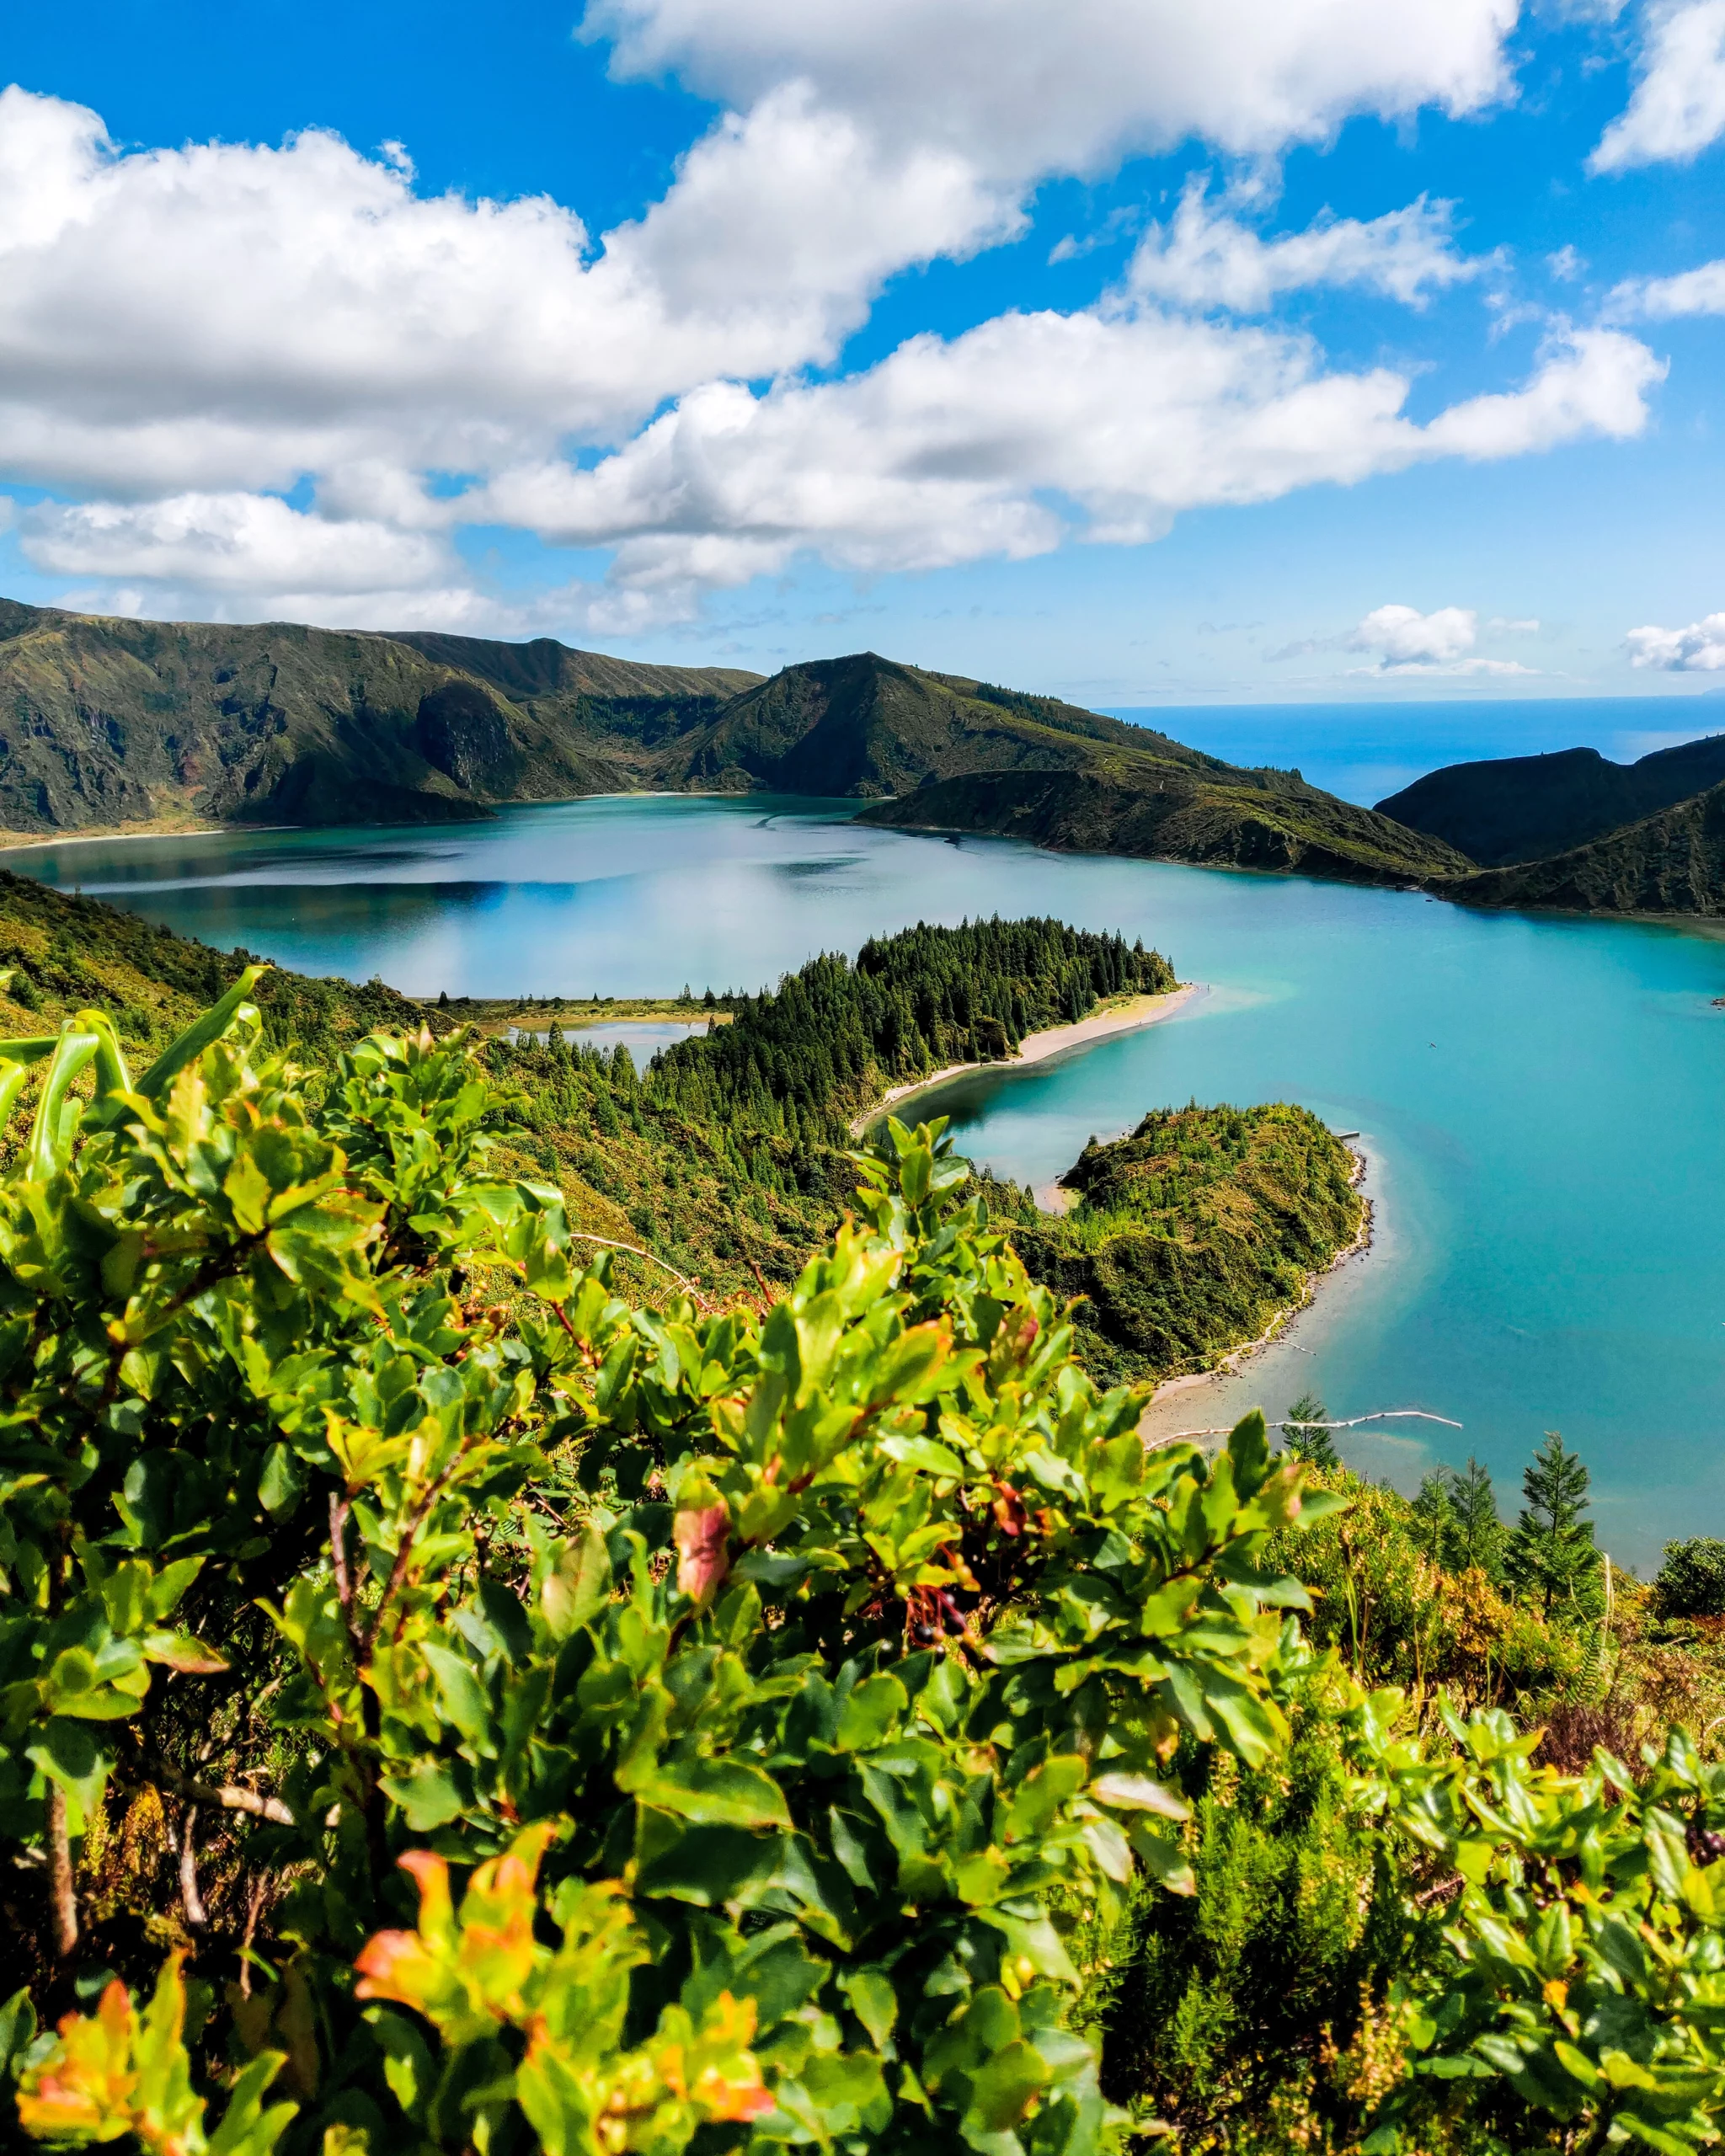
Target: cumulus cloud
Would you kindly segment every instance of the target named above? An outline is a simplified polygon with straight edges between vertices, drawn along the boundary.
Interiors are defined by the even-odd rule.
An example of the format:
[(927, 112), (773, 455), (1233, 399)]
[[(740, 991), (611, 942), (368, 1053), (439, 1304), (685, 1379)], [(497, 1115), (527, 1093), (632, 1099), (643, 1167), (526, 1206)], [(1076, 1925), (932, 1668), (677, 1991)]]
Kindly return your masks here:
[(1454, 248), (1453, 205), (1425, 198), (1370, 221), (1324, 216), (1303, 232), (1266, 241), (1247, 225), (1210, 203), (1204, 178), (1189, 179), (1171, 225), (1152, 227), (1137, 250), (1128, 276), (1132, 290), (1182, 306), (1265, 312), (1284, 291), (1315, 285), (1375, 289), (1411, 306), (1422, 306), (1430, 291), (1478, 276), (1493, 258), (1463, 258)]
[(419, 589), (450, 577), (457, 566), (447, 545), (431, 536), (367, 519), (334, 520), (296, 511), (275, 496), (232, 493), (184, 495), (144, 504), (38, 504), (21, 520), (20, 545), (31, 565), (44, 573), (102, 577), (139, 577), (218, 592), (268, 588), (318, 595)]
[(1196, 131), (1253, 152), (1323, 135), (1348, 110), (1471, 109), (1498, 92), (1513, 0), (1224, 0), (1197, 11), (1163, 0), (1075, 0), (1081, 21), (1016, 0), (883, 0), (879, 8), (620, 0), (588, 21), (617, 31), (622, 68), (674, 66), (733, 100), (646, 214), (597, 238), (558, 202), (421, 196), (400, 150), (367, 158), (332, 135), (120, 153), (86, 109), (14, 88), (0, 93), (0, 475), (72, 496), (27, 513), (19, 542), (40, 571), (156, 592), (152, 606), (470, 626), (531, 616), (478, 594), (451, 536), (458, 526), (493, 520), (616, 553), (610, 581), (548, 596), (560, 620), (624, 636), (808, 552), (852, 569), (900, 569), (1043, 552), (1069, 538), (1136, 543), (1198, 504), (1256, 502), (1442, 456), (1495, 458), (1641, 429), (1658, 362), (1623, 332), (1590, 330), (1552, 348), (1523, 387), (1412, 422), (1402, 372), (1333, 370), (1311, 340), (1247, 324), (1183, 320), (1156, 302), (1250, 311), (1298, 281), (1361, 282), (1412, 301), (1472, 272), (1438, 203), (1267, 241), (1197, 193), (1140, 257), (1137, 284), (1087, 312), (1004, 315), (956, 339), (917, 337), (867, 371), (818, 381), (895, 270), (1009, 238), (1034, 177)]
[(334, 136), (311, 131), (276, 149), (230, 144), (115, 156), (94, 113), (13, 88), (0, 93), (0, 459), (16, 478), (138, 493), (291, 485), (299, 474), (369, 462), (403, 470), (482, 468), (567, 435), (616, 439), (667, 397), (715, 376), (756, 376), (833, 357), (883, 278), (908, 262), (959, 250), (1007, 231), (1017, 212), (941, 152), (886, 163), (859, 128), (793, 89), (723, 125), (690, 151), (666, 199), (593, 248), (579, 218), (546, 198), (504, 204), (417, 195), (399, 163), (362, 157)]
[(1725, 133), (1725, 0), (1680, 0), (1679, 3), (1649, 7), (1637, 81), (1628, 107), (1608, 128), (1589, 160), (1590, 170), (1608, 173), (1658, 162), (1690, 160)]
[(930, 568), (1001, 553), (1016, 558), (1049, 550), (1067, 536), (1132, 544), (1158, 536), (1183, 510), (1269, 500), (1305, 484), (1351, 482), (1440, 456), (1499, 458), (1589, 435), (1633, 435), (1646, 422), (1645, 393), (1661, 370), (1646, 348), (1619, 333), (1587, 332), (1551, 352), (1521, 390), (1466, 400), (1421, 425), (1403, 415), (1409, 381), (1390, 369), (1331, 373), (1310, 340), (1262, 328), (1222, 325), (1142, 310), (1132, 314), (1008, 314), (951, 341), (919, 336), (867, 373), (834, 383), (781, 383), (759, 396), (734, 383), (702, 388), (588, 472), (547, 461), (501, 474), (476, 499), (473, 512), (531, 528), (556, 544), (616, 544), (619, 581), (664, 592), (744, 580), (807, 549), (852, 570)]
[(1725, 612), (1717, 612), (1680, 629), (1648, 626), (1629, 631), (1626, 640), (1634, 667), (1677, 672), (1725, 672)]
[[(1335, 637), (1305, 639), (1265, 654), (1273, 662), (1329, 650), (1375, 654), (1377, 663), (1371, 668), (1350, 670), (1379, 675), (1526, 675), (1537, 671), (1517, 662), (1474, 654), (1479, 629), (1477, 610), (1449, 606), (1425, 614), (1405, 604), (1391, 603), (1376, 607), (1350, 630)], [(1537, 621), (1506, 621), (1498, 617), (1488, 625), (1493, 630), (1525, 632), (1538, 629)]]
[(788, 78), (807, 81), (826, 103), (858, 115), (886, 139), (948, 145), (992, 178), (1018, 181), (1048, 172), (1096, 170), (1119, 156), (1200, 137), (1233, 154), (1259, 155), (1329, 136), (1350, 113), (1402, 116), (1429, 104), (1455, 115), (1474, 111), (1509, 92), (1504, 42), (1518, 16), (1517, 0), (1068, 0), (1058, 9), (1036, 0), (590, 0), (582, 35), (614, 40), (613, 72), (628, 77), (673, 74), (715, 97), (745, 106)]
[(1448, 667), (1470, 653), (1477, 638), (1477, 614), (1474, 610), (1450, 606), (1425, 614), (1402, 604), (1386, 604), (1368, 613), (1345, 640), (1347, 649), (1378, 654), (1386, 670), (1399, 670), (1414, 667)]
[(1716, 260), (1664, 278), (1626, 280), (1612, 290), (1605, 311), (1607, 318), (1618, 321), (1671, 319), (1687, 316), (1725, 314), (1725, 259)]

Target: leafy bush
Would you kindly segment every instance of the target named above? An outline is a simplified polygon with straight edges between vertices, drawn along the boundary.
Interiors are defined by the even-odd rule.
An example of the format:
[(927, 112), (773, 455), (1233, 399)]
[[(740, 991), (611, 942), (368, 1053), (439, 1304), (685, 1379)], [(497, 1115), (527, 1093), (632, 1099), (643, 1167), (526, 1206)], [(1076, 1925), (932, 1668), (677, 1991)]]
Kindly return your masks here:
[(1657, 1614), (1664, 1620), (1725, 1617), (1725, 1542), (1712, 1537), (1700, 1537), (1665, 1544), (1661, 1567), (1652, 1585)]
[[(0, 1831), (40, 1898), (19, 1944), (41, 1965), (1, 2028), (28, 2133), (70, 2147), (131, 2135), (160, 2150), (547, 2149), (564, 2156), (802, 2144), (1031, 2156), (1095, 2149), (1108, 2127), (1092, 2046), (1070, 2027), (1080, 1908), (1113, 1913), (1135, 1876), (1189, 1892), (1182, 1799), (1162, 1776), (1183, 1740), (1261, 1767), (1284, 1746), (1304, 1590), (1259, 1561), (1301, 1511), (1302, 1466), (1274, 1460), (1256, 1416), (1216, 1459), (1140, 1445), (1134, 1391), (1099, 1394), (1074, 1362), (1065, 1315), (994, 1230), (940, 1130), (888, 1126), (849, 1221), (771, 1307), (632, 1309), (611, 1291), (608, 1255), (582, 1265), (554, 1188), (495, 1174), (487, 1083), (461, 1044), (374, 1036), (315, 1081), (263, 1051), (250, 975), (135, 1081), (105, 1018), (83, 1011), (55, 1040), (0, 1047), (0, 1108), (40, 1070), (29, 1137), (0, 1187)], [(130, 1931), (91, 1906), (90, 1882), (113, 1846), (131, 1849), (143, 1910)], [(98, 2009), (35, 2032), (75, 1992)]]
[(1424, 1701), (1441, 1686), (1467, 1705), (1509, 1705), (1527, 1712), (1575, 1688), (1596, 1651), (1597, 1636), (1568, 1623), (1547, 1623), (1536, 1609), (1509, 1600), (1478, 1566), (1450, 1572), (1431, 1556), (1431, 1520), (1413, 1501), (1343, 1470), (1322, 1479), (1344, 1505), (1298, 1541), (1278, 1537), (1270, 1561), (1296, 1570), (1312, 1593), (1315, 1607), (1306, 1630), (1315, 1646), (1333, 1649), (1358, 1680), (1367, 1686), (1397, 1685)]
[(1388, 1817), (1457, 1888), (1443, 1951), (1413, 1970), (1401, 1993), (1408, 2073), (1381, 2110), (1375, 2130), (1360, 2144), (1369, 2156), (1433, 2148), (1434, 2121), (1466, 2105), (1495, 2121), (1505, 2147), (1594, 2151), (1632, 2144), (1674, 2155), (1718, 2142), (1725, 2103), (1725, 1769), (1704, 1766), (1687, 1737), (1675, 1732), (1640, 1777), (1602, 1753), (1580, 1777), (1530, 1765), (1540, 1733), (1519, 1734), (1502, 1712), (1445, 1717), (1450, 1741), (1430, 1756), (1392, 1734), (1402, 1702), (1381, 1694), (1361, 1707), (1361, 1748)]
[(1315, 1657), (1293, 1718), (1293, 1738), (1284, 1757), (1254, 1770), (1215, 1755), (1181, 1760), (1194, 1814), (1188, 1836), (1197, 1890), (1191, 1897), (1144, 1897), (1124, 1948), (1104, 2021), (1103, 2089), (1118, 2100), (1154, 2111), (1176, 2128), (1179, 2146), (1279, 2156), (1290, 2148), (1348, 2147), (1385, 2089), (1375, 2069), (1391, 1982), (1433, 1944), (1439, 1919), (1409, 1910), (1394, 1854), (1349, 1768), (1343, 1726), (1351, 1690), (1327, 1661)]

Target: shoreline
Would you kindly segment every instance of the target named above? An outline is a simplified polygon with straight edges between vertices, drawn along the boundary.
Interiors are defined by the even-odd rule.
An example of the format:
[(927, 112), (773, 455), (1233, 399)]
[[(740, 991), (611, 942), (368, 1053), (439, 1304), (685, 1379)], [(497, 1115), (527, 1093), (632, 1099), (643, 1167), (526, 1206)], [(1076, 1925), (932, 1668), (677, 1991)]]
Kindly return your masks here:
[[(1209, 1369), (1167, 1379), (1158, 1384), (1146, 1401), (1138, 1427), (1147, 1444), (1159, 1446), (1179, 1441), (1205, 1443), (1215, 1433), (1194, 1431), (1146, 1431), (1145, 1426), (1157, 1408), (1238, 1374), (1242, 1366), (1274, 1345), (1299, 1316), (1314, 1307), (1326, 1286), (1333, 1281), (1350, 1259), (1369, 1256), (1373, 1246), (1376, 1221), (1375, 1201), (1362, 1193), (1360, 1224), (1351, 1242), (1338, 1250), (1324, 1267), (1306, 1274), (1298, 1299), (1276, 1310), (1258, 1337), (1224, 1353)], [(1371, 1156), (1363, 1146), (1343, 1141), (1354, 1164), (1348, 1180), (1358, 1189), (1370, 1170)]]
[(1187, 983), (1162, 995), (1134, 996), (1119, 1006), (1068, 1025), (1047, 1028), (1025, 1036), (1015, 1056), (989, 1062), (968, 1062), (946, 1067), (914, 1082), (887, 1090), (879, 1101), (852, 1121), (852, 1136), (860, 1138), (896, 1105), (959, 1076), (983, 1071), (1008, 1070), (1040, 1063), (1110, 1037), (1137, 1031), (1173, 1017), (1190, 1002), (1209, 992), (1205, 984)]
[(0, 853), (65, 846), (84, 843), (117, 842), (138, 840), (226, 835), (231, 833), (328, 827), (266, 826), (249, 825), (231, 825), (206, 826), (168, 824), (135, 827), (116, 827), (66, 835), (29, 835), (0, 830)]

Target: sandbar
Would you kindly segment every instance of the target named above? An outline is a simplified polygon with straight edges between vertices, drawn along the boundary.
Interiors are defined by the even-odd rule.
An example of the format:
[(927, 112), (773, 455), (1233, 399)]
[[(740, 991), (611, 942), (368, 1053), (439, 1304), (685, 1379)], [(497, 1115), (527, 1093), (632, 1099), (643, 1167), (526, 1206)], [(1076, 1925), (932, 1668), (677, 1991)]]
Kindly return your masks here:
[(948, 1066), (909, 1084), (891, 1088), (852, 1125), (852, 1134), (858, 1136), (895, 1105), (959, 1076), (982, 1070), (1009, 1070), (1044, 1061), (1114, 1035), (1132, 1032), (1175, 1017), (1193, 1001), (1206, 992), (1203, 984), (1183, 984), (1167, 993), (1120, 998), (1092, 1017), (1071, 1024), (1044, 1029), (1025, 1036), (1015, 1056), (986, 1063), (968, 1062)]

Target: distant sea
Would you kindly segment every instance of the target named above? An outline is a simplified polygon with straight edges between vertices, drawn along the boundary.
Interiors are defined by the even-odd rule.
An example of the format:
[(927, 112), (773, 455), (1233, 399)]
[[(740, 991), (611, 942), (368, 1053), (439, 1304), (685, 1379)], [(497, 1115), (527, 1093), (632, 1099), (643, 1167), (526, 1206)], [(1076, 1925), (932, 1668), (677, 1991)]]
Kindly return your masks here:
[(1577, 746), (1593, 747), (1615, 760), (1629, 762), (1659, 748), (1725, 731), (1725, 691), (1691, 696), (1602, 698), (1183, 707), (1103, 707), (1113, 716), (1156, 728), (1190, 746), (1243, 766), (1297, 768), (1309, 782), (1354, 802), (1370, 806), (1441, 766), (1487, 758), (1541, 754)]

